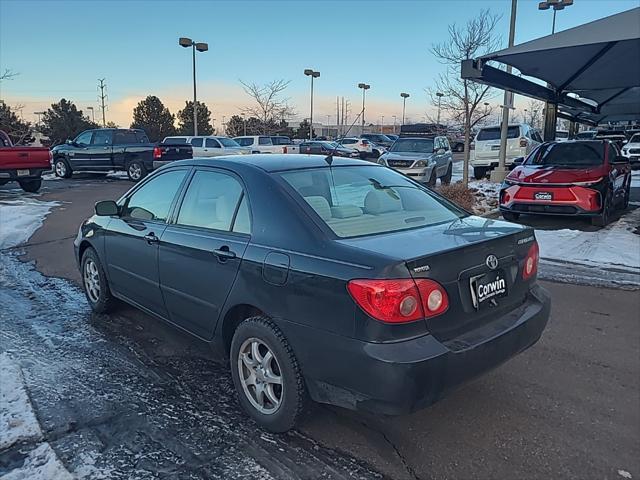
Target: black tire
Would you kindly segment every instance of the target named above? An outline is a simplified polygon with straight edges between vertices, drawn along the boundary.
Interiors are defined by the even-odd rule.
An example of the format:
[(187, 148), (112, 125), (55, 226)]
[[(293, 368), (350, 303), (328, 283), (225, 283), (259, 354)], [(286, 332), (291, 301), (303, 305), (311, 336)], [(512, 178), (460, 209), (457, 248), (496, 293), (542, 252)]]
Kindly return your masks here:
[(504, 210), (501, 214), (504, 219), (511, 222), (515, 222), (519, 219), (520, 215), (519, 213), (509, 212), (504, 212)]
[[(286, 432), (295, 426), (308, 401), (303, 377), (298, 362), (290, 345), (281, 331), (268, 317), (260, 316), (247, 319), (240, 324), (234, 333), (230, 350), (230, 361), (232, 377), (241, 407), (263, 428), (271, 432), (278, 433)], [(254, 406), (257, 396), (260, 380), (257, 373), (253, 377), (255, 385), (247, 385), (240, 377), (242, 368), (243, 376), (249, 372), (249, 377), (245, 381), (250, 381), (253, 367), (248, 366), (240, 355), (242, 349), (250, 348), (256, 340), (261, 346), (257, 348), (266, 348), (271, 352), (276, 363), (281, 383), (272, 387), (271, 391), (277, 398), (279, 392), (280, 402), (271, 413), (265, 413), (259, 410), (259, 406)], [(268, 400), (269, 395), (265, 393), (263, 397), (263, 406), (267, 405), (267, 401), (272, 406), (277, 405)], [(269, 371), (274, 372), (273, 368), (268, 369), (260, 362), (256, 369), (262, 368), (262, 372)], [(262, 349), (263, 359), (267, 357), (266, 350)], [(253, 358), (244, 357), (247, 362), (253, 362)], [(262, 381), (262, 386), (269, 382)]]
[(147, 175), (147, 171), (145, 166), (143, 162), (139, 160), (135, 159), (128, 162), (126, 170), (129, 180), (134, 181), (132, 182), (137, 182), (141, 180)]
[(430, 177), (426, 184), (427, 186), (431, 188), (435, 187), (437, 178), (435, 167), (435, 165), (430, 176)]
[(63, 158), (57, 158), (54, 162), (54, 171), (55, 175), (61, 178), (69, 178), (72, 176), (73, 172), (68, 162)]
[[(113, 309), (115, 303), (115, 299), (111, 294), (107, 279), (96, 251), (91, 246), (84, 251), (81, 261), (81, 272), (83, 288), (85, 295), (92, 310), (97, 313), (107, 313)], [(91, 289), (89, 277), (98, 282), (98, 293), (96, 294), (95, 289)], [(95, 266), (95, 273), (92, 272), (93, 269), (87, 265), (91, 263)]]
[(37, 179), (25, 180), (23, 180), (18, 182), (20, 186), (25, 192), (34, 193), (38, 192), (41, 187), (42, 181), (41, 177)]
[(631, 182), (630, 179), (626, 187), (625, 195), (622, 202), (620, 207), (622, 210), (626, 210), (629, 206), (630, 202), (630, 194)]
[(594, 226), (604, 227), (610, 222), (610, 218), (612, 206), (612, 201), (610, 191), (608, 190), (604, 205), (601, 211), (597, 216), (591, 217), (591, 224)]
[(480, 180), (487, 176), (488, 169), (485, 167), (474, 167), (474, 176), (476, 180)]
[(442, 178), (441, 176), (441, 183), (444, 185), (448, 185), (451, 183), (452, 175), (452, 163), (450, 163), (446, 173)]

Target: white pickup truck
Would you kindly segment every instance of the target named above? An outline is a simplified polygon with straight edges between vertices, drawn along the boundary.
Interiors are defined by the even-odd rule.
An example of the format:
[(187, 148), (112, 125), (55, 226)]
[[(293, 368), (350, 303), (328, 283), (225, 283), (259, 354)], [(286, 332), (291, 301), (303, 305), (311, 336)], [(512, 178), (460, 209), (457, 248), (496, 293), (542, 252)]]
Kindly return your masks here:
[(247, 136), (235, 137), (234, 139), (240, 146), (251, 149), (251, 153), (285, 153), (283, 154), (299, 153), (299, 146), (294, 144), (289, 137), (283, 136), (273, 136), (259, 135), (257, 136)]

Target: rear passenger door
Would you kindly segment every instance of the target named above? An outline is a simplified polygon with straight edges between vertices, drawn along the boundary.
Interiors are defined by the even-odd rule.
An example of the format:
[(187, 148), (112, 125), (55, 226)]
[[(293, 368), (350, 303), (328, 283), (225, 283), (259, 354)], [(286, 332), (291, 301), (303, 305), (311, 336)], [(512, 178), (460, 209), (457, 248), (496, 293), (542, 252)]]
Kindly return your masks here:
[(205, 138), (204, 141), (205, 141), (204, 148), (204, 152), (203, 156), (208, 157), (214, 157), (224, 155), (224, 152), (221, 145), (216, 139), (212, 138)]
[(171, 322), (204, 339), (210, 339), (213, 335), (218, 318), (233, 284), (250, 238), (250, 214), (248, 200), (242, 183), (238, 177), (224, 170), (203, 167), (195, 170), (181, 201), (175, 218), (162, 235), (159, 253), (159, 274), (161, 287)]
[(204, 150), (204, 146), (203, 138), (201, 137), (193, 137), (195, 138), (191, 138), (189, 142), (192, 146), (193, 150), (193, 158), (198, 157), (206, 156)]

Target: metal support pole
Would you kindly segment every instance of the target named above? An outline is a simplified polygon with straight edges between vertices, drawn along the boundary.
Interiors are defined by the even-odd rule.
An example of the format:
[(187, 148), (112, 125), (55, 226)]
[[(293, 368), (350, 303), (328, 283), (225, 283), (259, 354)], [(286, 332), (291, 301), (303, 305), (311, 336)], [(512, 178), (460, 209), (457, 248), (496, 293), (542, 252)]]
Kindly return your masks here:
[(362, 129), (361, 133), (362, 135), (365, 131), (365, 94), (366, 90), (367, 89), (363, 88), (363, 94), (362, 113)]
[(545, 142), (551, 141), (555, 140), (557, 124), (557, 104), (553, 103), (547, 103), (545, 110), (544, 127), (543, 138)]
[(440, 125), (440, 121), (441, 105), (441, 95), (438, 95), (438, 105), (437, 122), (438, 126)]
[(197, 103), (196, 80), (196, 54), (195, 41), (192, 46), (193, 62), (193, 109), (194, 131), (194, 136), (198, 136), (198, 132), (197, 109)]
[(313, 80), (314, 76), (312, 74), (311, 76), (311, 90), (310, 111), (310, 115), (309, 136), (309, 140), (313, 140)]
[(402, 125), (406, 124), (405, 123), (405, 119), (406, 103), (406, 97), (403, 97), (403, 104), (402, 121)]

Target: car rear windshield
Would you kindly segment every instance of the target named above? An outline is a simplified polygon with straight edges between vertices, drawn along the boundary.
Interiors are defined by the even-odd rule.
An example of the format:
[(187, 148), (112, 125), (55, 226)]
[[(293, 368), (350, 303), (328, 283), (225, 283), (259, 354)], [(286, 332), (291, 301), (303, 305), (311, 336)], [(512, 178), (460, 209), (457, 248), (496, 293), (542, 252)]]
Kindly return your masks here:
[(396, 140), (390, 149), (390, 152), (405, 152), (428, 153), (433, 153), (434, 149), (434, 139), (408, 138), (401, 138)]
[(300, 197), (338, 237), (345, 238), (377, 234), (417, 228), (452, 221), (467, 215), (463, 212), (442, 200), (429, 190), (414, 183), (404, 176), (390, 169), (373, 166), (347, 166), (349, 167), (320, 168), (288, 171), (280, 173), (281, 177), (295, 190)]
[(271, 138), (273, 145), (289, 145), (291, 144), (291, 140), (287, 137), (282, 137), (274, 136), (276, 137), (271, 137)]
[(556, 143), (544, 144), (528, 157), (525, 163), (528, 165), (553, 166), (572, 168), (572, 167), (579, 168), (589, 166), (601, 165), (603, 162), (604, 150), (602, 142), (564, 142), (562, 143)]
[[(479, 132), (477, 136), (476, 141), (500, 140), (501, 135), (501, 131), (500, 127), (492, 127), (490, 128), (482, 128)], [(520, 130), (518, 126), (508, 126), (507, 138), (510, 139), (519, 138)]]
[(235, 141), (229, 138), (221, 137), (217, 137), (217, 140), (225, 147), (240, 147), (240, 145)]

